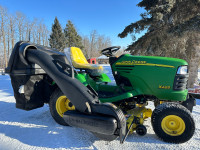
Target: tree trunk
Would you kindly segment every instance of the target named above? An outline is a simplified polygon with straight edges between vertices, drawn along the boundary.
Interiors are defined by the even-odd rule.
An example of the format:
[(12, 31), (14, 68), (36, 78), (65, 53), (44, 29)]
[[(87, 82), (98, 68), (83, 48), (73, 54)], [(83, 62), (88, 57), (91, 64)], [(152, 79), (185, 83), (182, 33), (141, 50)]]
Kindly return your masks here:
[(8, 26), (7, 35), (7, 57), (9, 60), (10, 50), (10, 30)]
[(4, 21), (2, 17), (2, 35), (3, 39), (4, 53), (5, 67), (6, 69), (7, 65), (7, 60), (6, 47), (6, 38), (4, 26)]
[(198, 68), (197, 57), (195, 58), (190, 61), (189, 72), (188, 89), (189, 88), (193, 88), (195, 83), (196, 84), (197, 84), (198, 76)]
[(200, 59), (200, 46), (196, 46), (195, 49), (194, 53), (196, 54), (193, 55), (194, 57), (190, 59), (189, 66), (189, 75), (188, 88), (193, 88), (196, 83), (196, 85), (200, 84), (198, 82), (198, 70)]
[(14, 32), (11, 36), (12, 47), (12, 51), (13, 49), (15, 44), (14, 37)]
[(3, 41), (4, 49), (4, 53), (5, 65), (5, 69), (7, 66), (7, 61), (6, 48), (6, 44), (5, 33), (3, 31)]
[(4, 66), (3, 55), (0, 55), (1, 66), (0, 67), (1, 69), (5, 67)]
[(7, 56), (9, 60), (10, 52), (10, 39), (8, 39), (8, 56)]

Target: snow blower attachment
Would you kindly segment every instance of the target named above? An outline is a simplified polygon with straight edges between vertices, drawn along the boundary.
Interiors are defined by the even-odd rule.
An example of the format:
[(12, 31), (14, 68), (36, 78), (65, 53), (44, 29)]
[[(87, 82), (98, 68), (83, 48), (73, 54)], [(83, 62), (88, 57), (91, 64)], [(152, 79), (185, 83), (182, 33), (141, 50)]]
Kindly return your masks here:
[[(27, 110), (31, 110), (40, 107), (47, 103), (49, 99), (52, 92), (57, 88), (58, 88), (69, 98), (71, 102), (75, 107), (77, 111), (68, 111), (63, 114), (63, 118), (68, 125), (82, 128), (92, 132), (95, 135), (104, 140), (110, 141), (120, 137), (120, 142), (121, 142), (126, 133), (126, 120), (123, 112), (112, 104), (101, 104), (95, 92), (89, 88), (85, 86), (74, 77), (74, 70), (68, 61), (64, 54), (58, 52), (48, 48), (33, 44), (25, 42), (18, 42), (15, 46), (11, 55), (6, 73), (10, 74), (11, 80), (12, 85), (14, 90), (14, 95), (16, 99), (16, 107), (22, 109)], [(55, 81), (57, 87), (51, 86)]]

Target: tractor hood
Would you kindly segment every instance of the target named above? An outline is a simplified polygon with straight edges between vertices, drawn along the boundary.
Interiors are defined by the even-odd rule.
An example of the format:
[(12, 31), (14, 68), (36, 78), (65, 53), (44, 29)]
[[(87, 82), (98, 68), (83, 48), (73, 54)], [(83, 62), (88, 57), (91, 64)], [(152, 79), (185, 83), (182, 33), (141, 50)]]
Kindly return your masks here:
[(114, 74), (115, 79), (118, 86), (122, 85), (126, 86), (131, 87), (136, 91), (137, 95), (146, 95), (153, 96), (161, 100), (185, 101), (187, 96), (187, 90), (186, 88), (188, 76), (188, 72), (187, 67), (188, 63), (184, 60), (175, 58), (162, 57), (152, 56), (135, 56), (128, 54), (126, 54), (119, 57), (112, 65), (112, 70)]

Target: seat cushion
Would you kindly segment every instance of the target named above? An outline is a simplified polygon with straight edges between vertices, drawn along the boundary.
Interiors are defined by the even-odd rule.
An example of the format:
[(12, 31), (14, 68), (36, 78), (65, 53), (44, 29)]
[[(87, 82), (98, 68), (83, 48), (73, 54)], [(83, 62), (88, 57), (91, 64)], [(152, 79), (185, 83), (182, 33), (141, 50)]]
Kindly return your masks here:
[(89, 64), (81, 50), (82, 49), (80, 49), (76, 47), (72, 47), (70, 48), (71, 54), (71, 58), (73, 66), (78, 69), (100, 69), (102, 70), (103, 68), (104, 67), (93, 64)]

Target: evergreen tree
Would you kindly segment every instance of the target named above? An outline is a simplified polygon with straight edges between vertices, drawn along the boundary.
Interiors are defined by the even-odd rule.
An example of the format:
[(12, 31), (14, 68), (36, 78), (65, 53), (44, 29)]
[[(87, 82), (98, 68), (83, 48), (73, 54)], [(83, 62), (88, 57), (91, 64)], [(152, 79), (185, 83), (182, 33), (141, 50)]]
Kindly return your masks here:
[(73, 24), (69, 19), (66, 25), (66, 29), (65, 27), (64, 31), (66, 42), (66, 46), (69, 47), (77, 47), (81, 49), (83, 49), (82, 39), (80, 35), (78, 35), (78, 34), (75, 27), (74, 26)]
[(62, 30), (61, 26), (57, 18), (58, 17), (55, 17), (54, 24), (52, 26), (52, 32), (50, 36), (49, 43), (52, 49), (53, 48), (54, 48), (62, 52), (63, 52), (64, 48), (66, 47), (65, 43), (65, 39), (64, 34)]
[(131, 50), (132, 54), (153, 55), (181, 58), (187, 60), (189, 64), (189, 78), (188, 87), (193, 87), (194, 83), (197, 79), (198, 64), (200, 64), (200, 0), (141, 0), (137, 6), (142, 7), (147, 11), (141, 15), (142, 19), (136, 22), (132, 23), (125, 28), (123, 32), (118, 35), (119, 37), (123, 38), (130, 34), (134, 35), (144, 30), (147, 30), (147, 33), (136, 41), (135, 41), (130, 45), (128, 46), (127, 50)]

